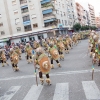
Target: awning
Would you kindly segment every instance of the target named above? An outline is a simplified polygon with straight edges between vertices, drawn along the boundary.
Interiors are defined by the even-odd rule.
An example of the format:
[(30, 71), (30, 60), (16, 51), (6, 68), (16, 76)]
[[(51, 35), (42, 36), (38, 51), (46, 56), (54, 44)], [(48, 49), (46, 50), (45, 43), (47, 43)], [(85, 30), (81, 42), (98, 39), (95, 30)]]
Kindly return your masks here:
[(23, 26), (31, 25), (31, 21), (26, 21), (22, 23), (25, 25)]
[(55, 20), (55, 18), (52, 19), (44, 20), (44, 24), (45, 23), (51, 22)]
[(9, 41), (9, 39), (7, 38), (3, 39), (2, 40), (1, 38), (0, 43), (3, 42)]
[(23, 6), (22, 5), (21, 9), (27, 8), (29, 6), (27, 5)]
[(52, 13), (54, 11), (52, 9), (48, 9), (41, 12), (43, 13), (41, 14), (45, 14)]

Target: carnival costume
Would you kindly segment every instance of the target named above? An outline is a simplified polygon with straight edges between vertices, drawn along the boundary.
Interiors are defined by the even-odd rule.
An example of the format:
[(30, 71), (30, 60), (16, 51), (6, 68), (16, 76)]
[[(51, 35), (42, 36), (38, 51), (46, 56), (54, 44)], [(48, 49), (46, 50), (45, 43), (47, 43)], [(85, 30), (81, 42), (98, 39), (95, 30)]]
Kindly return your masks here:
[(42, 48), (40, 47), (36, 49), (36, 56), (34, 57), (34, 61), (35, 65), (38, 64), (39, 66), (39, 75), (40, 81), (43, 86), (44, 83), (44, 81), (43, 74), (47, 75), (46, 76), (46, 82), (48, 85), (52, 85), (51, 84), (49, 73), (51, 68), (51, 65), (49, 59), (45, 53), (44, 52)]

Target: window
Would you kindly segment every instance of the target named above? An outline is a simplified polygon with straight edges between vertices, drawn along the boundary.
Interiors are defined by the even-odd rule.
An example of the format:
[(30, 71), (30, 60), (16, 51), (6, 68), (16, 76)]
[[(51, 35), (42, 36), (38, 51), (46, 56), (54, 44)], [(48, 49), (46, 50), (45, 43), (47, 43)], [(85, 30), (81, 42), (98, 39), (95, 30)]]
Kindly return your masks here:
[(60, 3), (59, 1), (59, 5), (60, 7)]
[(16, 0), (13, 0), (12, 3), (12, 5), (16, 5)]
[(56, 13), (59, 14), (59, 10), (56, 10)]
[(4, 26), (3, 25), (3, 23), (0, 23), (0, 27)]
[(27, 2), (27, 0), (20, 0), (20, 4), (28, 3)]
[(5, 35), (5, 32), (3, 31), (1, 31), (1, 35)]
[(28, 12), (28, 7), (21, 9), (21, 12), (24, 13)]
[(64, 8), (64, 4), (62, 4), (63, 9)]
[(21, 27), (17, 27), (17, 32), (20, 32), (21, 31)]
[(20, 21), (18, 17), (16, 20), (15, 18), (15, 22), (16, 26)]
[(18, 14), (18, 10), (14, 10), (14, 15)]
[(23, 22), (28, 21), (30, 21), (30, 19), (29, 15), (23, 17)]
[(62, 21), (62, 25), (64, 25), (63, 20)]
[(33, 10), (34, 9), (34, 5), (30, 5), (30, 10)]
[(67, 25), (67, 21), (65, 19), (65, 25)]
[(30, 2), (31, 2), (31, 0), (27, 0)]
[(36, 14), (32, 14), (34, 15), (31, 15), (32, 19), (36, 18)]
[(64, 11), (64, 16), (66, 16), (65, 12)]
[(0, 13), (0, 19), (2, 17)]
[(62, 15), (62, 10), (61, 12), (61, 17)]
[(25, 32), (30, 31), (32, 30), (31, 25), (26, 25), (28, 26), (24, 26), (24, 28)]
[(38, 26), (37, 22), (36, 24), (33, 24), (33, 28), (37, 28)]

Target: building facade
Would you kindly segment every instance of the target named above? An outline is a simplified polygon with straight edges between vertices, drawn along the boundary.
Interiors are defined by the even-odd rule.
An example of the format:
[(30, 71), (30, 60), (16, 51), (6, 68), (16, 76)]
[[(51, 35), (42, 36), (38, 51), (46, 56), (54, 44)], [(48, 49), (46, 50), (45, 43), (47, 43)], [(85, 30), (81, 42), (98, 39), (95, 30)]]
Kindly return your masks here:
[(95, 17), (96, 24), (97, 28), (99, 28), (100, 30), (100, 17)]
[(91, 26), (96, 26), (95, 17), (95, 11), (93, 6), (89, 4), (88, 5), (90, 17), (90, 22)]
[(85, 25), (85, 21), (84, 20), (86, 19), (86, 15), (84, 14), (86, 14), (83, 7), (77, 2), (76, 5), (77, 14), (78, 18), (78, 22), (82, 25), (84, 26)]
[(62, 34), (66, 34), (69, 28), (70, 29), (71, 29), (76, 20), (75, 19), (77, 14), (76, 13), (74, 7), (75, 9), (75, 1), (73, 0), (37, 0), (0, 0), (0, 37), (0, 42), (6, 41), (7, 43), (10, 42), (16, 42), (14, 43), (21, 41), (27, 41), (25, 42), (32, 40), (37, 40), (41, 38), (45, 38), (48, 36), (54, 35), (57, 34), (57, 35)]

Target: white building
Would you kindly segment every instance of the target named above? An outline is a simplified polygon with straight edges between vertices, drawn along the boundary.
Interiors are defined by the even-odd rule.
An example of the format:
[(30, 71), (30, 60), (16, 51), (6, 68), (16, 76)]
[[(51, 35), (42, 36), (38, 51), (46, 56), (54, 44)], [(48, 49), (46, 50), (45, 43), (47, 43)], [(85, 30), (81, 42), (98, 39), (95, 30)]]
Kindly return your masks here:
[(26, 41), (26, 42), (30, 40), (37, 40), (41, 38), (41, 37), (46, 38), (48, 35), (49, 37), (55, 33), (60, 34), (66, 34), (68, 29), (72, 28), (73, 24), (75, 23), (76, 13), (74, 7), (75, 9), (75, 1), (73, 0), (0, 0), (0, 42), (7, 41), (7, 43), (13, 42), (16, 43), (20, 41)]

